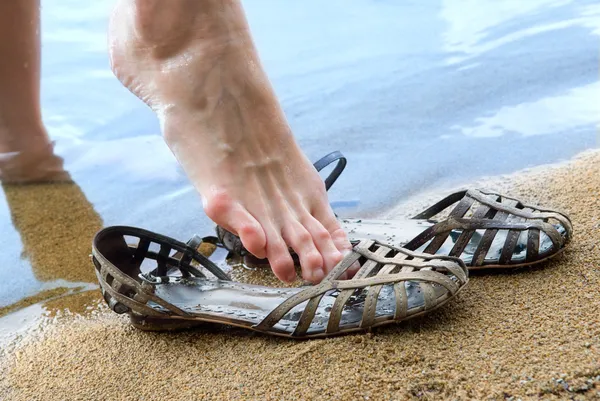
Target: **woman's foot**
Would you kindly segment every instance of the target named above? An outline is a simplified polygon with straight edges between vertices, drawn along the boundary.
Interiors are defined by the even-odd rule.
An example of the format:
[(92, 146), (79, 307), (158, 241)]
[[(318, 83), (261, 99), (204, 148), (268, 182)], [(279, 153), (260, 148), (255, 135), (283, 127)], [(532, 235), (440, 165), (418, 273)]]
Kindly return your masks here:
[(260, 62), (239, 1), (202, 0), (179, 0), (166, 2), (159, 0), (121, 0), (110, 19), (109, 41), (112, 69), (120, 81), (157, 113), (165, 140), (202, 196), (206, 214), (218, 224), (239, 235), (245, 247), (258, 258), (267, 257), (276, 276), (287, 283), (296, 277), (288, 246), (299, 255), (303, 278), (314, 283), (319, 282), (342, 258), (342, 251), (351, 248), (348, 240), (330, 208), (323, 182), (316, 171), (296, 143)]
[(70, 175), (63, 169), (63, 159), (54, 153), (52, 143), (42, 141), (36, 142), (34, 141), (26, 146), (12, 149), (4, 146), (0, 142), (0, 182), (21, 184), (26, 183), (56, 181), (71, 181)]

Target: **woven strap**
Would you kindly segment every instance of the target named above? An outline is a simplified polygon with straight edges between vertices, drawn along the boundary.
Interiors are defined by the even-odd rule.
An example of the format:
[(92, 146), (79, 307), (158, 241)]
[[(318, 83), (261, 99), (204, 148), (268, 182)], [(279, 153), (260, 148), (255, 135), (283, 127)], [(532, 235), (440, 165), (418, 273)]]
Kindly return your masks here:
[[(302, 336), (306, 334), (314, 317), (323, 296), (330, 291), (337, 291), (336, 302), (330, 311), (327, 332), (332, 333), (343, 331), (339, 324), (341, 320), (344, 305), (357, 290), (367, 290), (361, 327), (370, 327), (375, 320), (376, 305), (379, 293), (383, 285), (395, 285), (394, 291), (402, 294), (405, 282), (410, 281), (420, 285), (425, 295), (425, 308), (434, 307), (439, 302), (434, 297), (433, 284), (446, 288), (448, 294), (454, 295), (468, 279), (466, 267), (460, 259), (448, 257), (439, 258), (434, 255), (424, 255), (382, 244), (376, 241), (366, 240), (360, 242), (328, 275), (320, 284), (310, 287), (290, 297), (273, 310), (258, 324), (253, 328), (267, 332), (297, 305), (307, 302), (293, 335)], [(395, 318), (403, 318), (407, 315), (406, 292), (403, 296), (396, 297), (397, 307)], [(338, 280), (338, 278), (358, 261), (362, 261), (362, 266), (352, 280)], [(394, 253), (392, 257), (385, 256)], [(375, 273), (377, 267), (381, 268)]]
[[(414, 217), (416, 219), (434, 219), (439, 214), (456, 205), (448, 214), (447, 217), (425, 230), (403, 247), (415, 250), (426, 244), (424, 252), (434, 254), (441, 248), (451, 233), (461, 231), (449, 255), (459, 257), (464, 251), (477, 230), (485, 230), (472, 257), (471, 265), (476, 266), (484, 265), (487, 254), (499, 230), (509, 230), (498, 262), (502, 264), (510, 264), (521, 232), (528, 232), (526, 262), (533, 262), (539, 259), (540, 232), (546, 233), (552, 243), (552, 249), (545, 252), (554, 252), (563, 247), (572, 234), (572, 223), (566, 214), (553, 210), (527, 205), (516, 199), (495, 193), (478, 190), (470, 190), (453, 193)], [(567, 235), (563, 236), (549, 220), (558, 221), (565, 229)], [(472, 209), (475, 203), (479, 204), (470, 217), (463, 217)]]
[[(171, 278), (170, 271), (180, 270), (182, 277), (206, 277), (197, 266), (203, 267), (218, 279), (229, 281), (229, 277), (218, 266), (196, 250), (204, 239), (195, 236), (186, 244), (165, 236), (134, 227), (116, 226), (106, 228), (97, 233), (93, 241), (92, 259), (96, 268), (96, 273), (105, 297), (109, 305), (115, 312), (122, 313), (131, 311), (145, 315), (159, 315), (167, 313), (150, 307), (146, 304), (151, 301), (176, 315), (185, 316), (189, 314), (179, 308), (154, 295), (154, 284), (168, 282)], [(157, 268), (143, 275), (139, 267), (145, 259), (155, 260)], [(139, 239), (137, 246), (128, 245), (125, 240), (125, 236)], [(161, 249), (157, 252), (149, 249), (153, 243)], [(206, 237), (206, 242), (215, 243), (217, 238)]]
[[(254, 328), (258, 330), (270, 331), (293, 308), (302, 303), (307, 302), (292, 335), (304, 336), (310, 328), (322, 298), (330, 291), (335, 291), (341, 299), (352, 300), (351, 295), (358, 290), (365, 295), (362, 317), (360, 327), (370, 327), (382, 319), (402, 319), (421, 310), (433, 308), (456, 293), (468, 280), (466, 267), (460, 259), (422, 254), (382, 244), (376, 241), (362, 241), (336, 266), (320, 284), (305, 289), (291, 296), (275, 308)], [(195, 237), (186, 244), (161, 235), (130, 227), (110, 227), (100, 231), (93, 240), (92, 257), (105, 299), (114, 311), (120, 313), (129, 312), (144, 316), (170, 316), (191, 317), (189, 313), (154, 294), (157, 283), (174, 282), (178, 285), (185, 285), (185, 277), (172, 277), (173, 269), (192, 277), (204, 277), (198, 266), (209, 271), (219, 279), (229, 280), (225, 273), (196, 250), (202, 239)], [(396, 313), (376, 317), (379, 293), (384, 284), (392, 286), (396, 299)], [(353, 329), (340, 327), (344, 307), (336, 301), (336, 306), (331, 310), (327, 333), (341, 332)], [(424, 305), (409, 309), (405, 285), (408, 281), (423, 293)], [(140, 265), (148, 259), (156, 261), (157, 266), (147, 278), (141, 274)], [(352, 280), (338, 280), (356, 262), (362, 266)], [(126, 237), (138, 238), (138, 246), (126, 244)], [(153, 273), (166, 275), (156, 277)], [(436, 286), (445, 291), (435, 290)]]

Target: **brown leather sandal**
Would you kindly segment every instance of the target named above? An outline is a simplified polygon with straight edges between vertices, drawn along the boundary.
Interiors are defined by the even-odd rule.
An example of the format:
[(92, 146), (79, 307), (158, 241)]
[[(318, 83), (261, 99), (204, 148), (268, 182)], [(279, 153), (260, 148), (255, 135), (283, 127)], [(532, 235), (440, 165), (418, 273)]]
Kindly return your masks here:
[(554, 210), (526, 204), (516, 199), (499, 194), (480, 190), (466, 190), (452, 194), (411, 219), (386, 221), (349, 219), (341, 220), (342, 225), (352, 238), (357, 239), (367, 236), (408, 249), (425, 253), (460, 257), (467, 265), (470, 270), (489, 268), (512, 268), (532, 265), (543, 262), (561, 253), (572, 237), (572, 223), (566, 214)]
[[(473, 189), (453, 193), (411, 219), (391, 220), (340, 219), (340, 223), (347, 233), (351, 241), (359, 241), (367, 238), (424, 253), (460, 257), (470, 269), (519, 267), (541, 263), (561, 253), (572, 237), (573, 230), (571, 221), (566, 214), (555, 210), (527, 204), (517, 199), (496, 193)], [(315, 166), (319, 171), (330, 163), (337, 162), (333, 172), (325, 181), (328, 190), (342, 172), (346, 164), (345, 157), (339, 152), (333, 152), (316, 162)], [(221, 227), (217, 227), (217, 235), (221, 243), (234, 254), (243, 256), (248, 255), (239, 238)], [(251, 263), (266, 263), (255, 259), (251, 259)]]
[[(234, 282), (210, 260), (196, 251), (202, 240), (196, 236), (187, 245), (168, 237), (133, 227), (110, 227), (102, 230), (94, 237), (92, 260), (105, 299), (112, 310), (118, 313), (128, 313), (134, 326), (143, 330), (167, 330), (187, 328), (208, 322), (237, 326), (269, 334), (299, 339), (346, 334), (412, 318), (429, 312), (451, 300), (468, 283), (468, 272), (463, 262), (457, 258), (421, 254), (388, 246), (372, 240), (365, 240), (355, 245), (353, 251), (340, 262), (319, 285), (297, 288), (274, 288)], [(338, 280), (347, 269), (357, 263), (361, 267), (352, 280)]]

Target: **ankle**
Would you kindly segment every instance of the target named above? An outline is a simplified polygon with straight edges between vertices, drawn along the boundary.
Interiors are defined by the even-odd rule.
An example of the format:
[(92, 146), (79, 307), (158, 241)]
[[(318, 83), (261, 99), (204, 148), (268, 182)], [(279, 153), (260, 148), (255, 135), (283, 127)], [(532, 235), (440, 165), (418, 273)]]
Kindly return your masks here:
[[(184, 13), (182, 7), (183, 3), (180, 1), (172, 2), (166, 8), (162, 0), (132, 0), (128, 1), (121, 1), (115, 12), (125, 13), (130, 15), (132, 19), (132, 26), (138, 41), (146, 45), (157, 58), (167, 57), (175, 50), (173, 45), (182, 44), (187, 41), (181, 40), (190, 34), (191, 18), (195, 13)], [(193, 1), (191, 6), (198, 5), (200, 2)]]
[(164, 59), (185, 49), (193, 39), (197, 39), (208, 43), (212, 41), (212, 46), (219, 48), (250, 37), (248, 27), (240, 3), (236, 1), (231, 1), (225, 6), (221, 0), (181, 0), (167, 4), (162, 0), (123, 0), (119, 5), (115, 12), (129, 14), (134, 31), (138, 41), (151, 51), (152, 56), (158, 59)]
[(0, 124), (0, 154), (16, 152), (26, 153), (30, 153), (30, 151), (37, 151), (41, 148), (45, 149), (51, 146), (52, 144), (42, 124), (38, 124), (17, 125), (13, 124), (4, 126)]
[(7, 183), (21, 183), (51, 181), (70, 181), (70, 175), (64, 170), (62, 158), (54, 154), (53, 147), (53, 143), (49, 142), (45, 144), (39, 142), (20, 150), (12, 150), (5, 152), (0, 152), (0, 182)]

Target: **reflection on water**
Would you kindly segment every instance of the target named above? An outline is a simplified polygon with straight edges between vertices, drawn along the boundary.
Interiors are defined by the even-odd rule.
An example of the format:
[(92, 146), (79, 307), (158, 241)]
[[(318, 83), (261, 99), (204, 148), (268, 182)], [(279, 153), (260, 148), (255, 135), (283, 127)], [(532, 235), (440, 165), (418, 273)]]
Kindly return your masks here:
[(525, 2), (517, 0), (491, 1), (472, 1), (442, 0), (440, 15), (448, 24), (443, 36), (444, 40), (444, 50), (450, 53), (463, 53), (448, 61), (457, 62), (481, 56), (483, 53), (492, 51), (500, 46), (521, 40), (540, 34), (573, 27), (582, 27), (590, 29), (594, 35), (600, 35), (600, 5), (593, 1), (547, 0), (532, 0)]
[[(12, 277), (8, 285), (0, 284), (1, 289), (0, 306), (10, 305), (24, 296), (32, 296), (32, 292), (46, 293), (48, 298), (56, 295), (56, 290), (74, 288), (90, 288), (90, 283), (95, 283), (95, 275), (89, 267), (90, 239), (102, 226), (102, 221), (77, 184), (73, 182), (15, 185), (6, 184), (2, 186), (7, 205), (10, 211), (11, 221), (21, 243), (20, 251), (21, 263), (14, 265), (3, 263), (1, 268), (3, 277)], [(9, 254), (20, 248), (8, 245)], [(30, 270), (34, 275), (24, 274), (23, 270)], [(23, 266), (25, 260), (28, 266)]]
[[(496, 111), (493, 115), (479, 118), (474, 121), (475, 125), (468, 127), (455, 126), (463, 135), (476, 138), (499, 137), (509, 132), (518, 133), (524, 137), (546, 135), (550, 132), (556, 132), (573, 133), (580, 129), (585, 129), (586, 125), (598, 118), (600, 111), (597, 103), (600, 99), (600, 81), (587, 85), (570, 89), (566, 93), (530, 102), (526, 102), (513, 106), (505, 106)], [(545, 115), (545, 118), (536, 119), (531, 117)]]
[(95, 278), (93, 271), (80, 268), (89, 264), (89, 240), (102, 226), (102, 221), (76, 183), (56, 183), (21, 185), (4, 185), (3, 189), (11, 213), (13, 226), (19, 234), (23, 248), (23, 256), (30, 261), (36, 278), (41, 281), (51, 281), (61, 279), (73, 282), (93, 282)]
[[(244, 2), (261, 56), (301, 145), (313, 160), (338, 148), (350, 159), (347, 170), (330, 193), (340, 215), (368, 215), (393, 206), (406, 195), (487, 175), (512, 172), (525, 167), (565, 159), (595, 145), (600, 103), (598, 37), (600, 33), (600, 5), (594, 0), (503, 0), (434, 0), (403, 2), (379, 0), (279, 2), (257, 0)], [(44, 122), (76, 183), (2, 188), (0, 200), (0, 308), (60, 287), (76, 287), (96, 282), (87, 258), (92, 234), (105, 223), (139, 226), (181, 239), (209, 234), (213, 227), (204, 215), (198, 198), (160, 137), (157, 120), (144, 105), (119, 84), (108, 69), (105, 32), (111, 1), (42, 0), (43, 41), (42, 98)]]

